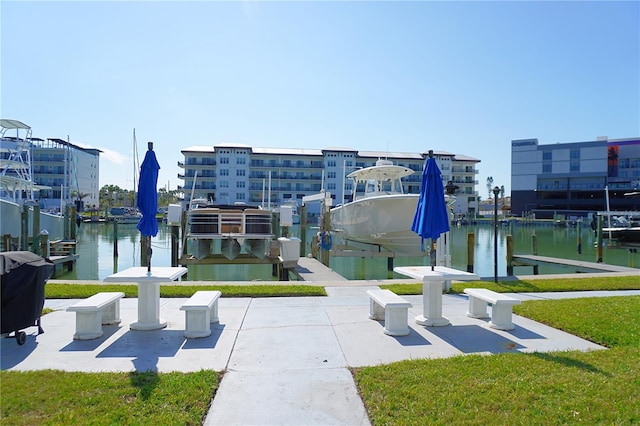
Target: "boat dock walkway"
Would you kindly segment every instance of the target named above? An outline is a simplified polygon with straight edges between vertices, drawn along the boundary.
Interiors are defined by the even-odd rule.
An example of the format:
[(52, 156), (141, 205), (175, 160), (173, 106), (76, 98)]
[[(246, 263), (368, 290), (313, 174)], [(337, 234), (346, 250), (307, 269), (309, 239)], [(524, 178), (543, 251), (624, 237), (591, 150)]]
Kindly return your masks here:
[(320, 281), (324, 282), (347, 281), (347, 279), (323, 264), (315, 258), (305, 257), (300, 257), (296, 266), (290, 270), (302, 281)]
[(638, 274), (640, 270), (636, 268), (592, 262), (567, 259), (534, 255), (513, 255), (513, 266), (533, 266), (534, 270), (534, 275), (537, 275), (537, 268), (541, 265), (550, 265), (565, 266), (575, 270), (575, 272), (583, 273), (604, 272), (621, 272)]

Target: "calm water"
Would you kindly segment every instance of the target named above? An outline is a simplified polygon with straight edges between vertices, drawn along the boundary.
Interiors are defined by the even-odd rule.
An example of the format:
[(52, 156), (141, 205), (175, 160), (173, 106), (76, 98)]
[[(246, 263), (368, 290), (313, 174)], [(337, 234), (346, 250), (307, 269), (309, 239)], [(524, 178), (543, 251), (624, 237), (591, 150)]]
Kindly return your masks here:
[[(114, 239), (113, 224), (83, 224), (78, 231), (78, 252), (80, 256), (73, 272), (64, 272), (58, 267), (55, 279), (101, 280), (109, 275), (133, 266), (140, 266), (140, 234), (134, 225), (118, 225), (118, 257), (114, 258)], [(503, 226), (498, 229), (498, 275), (506, 276), (506, 238), (508, 234), (513, 236), (515, 254), (532, 254), (532, 233), (537, 235), (538, 255), (596, 262), (595, 238), (592, 231), (585, 225), (581, 231), (582, 255), (577, 253), (578, 232), (577, 228), (559, 228), (551, 226)], [(450, 235), (451, 241), (451, 260), (453, 269), (467, 270), (467, 234), (475, 233), (474, 272), (484, 277), (494, 277), (494, 231), (491, 225), (452, 227)], [(233, 281), (256, 280), (276, 280), (271, 275), (271, 265), (189, 265), (188, 280), (229, 280)], [(399, 275), (387, 272), (387, 258), (368, 259), (352, 258), (331, 258), (330, 265), (334, 270), (349, 279), (371, 279), (404, 278)], [(158, 235), (152, 239), (153, 256), (152, 265), (171, 266), (170, 229), (165, 225), (160, 225)], [(603, 263), (635, 267), (640, 267), (640, 254), (623, 249), (604, 247), (603, 254)], [(394, 258), (394, 266), (429, 265), (429, 258)], [(564, 268), (540, 266), (539, 274), (548, 274), (573, 272)], [(532, 267), (515, 267), (515, 275), (532, 275)], [(290, 228), (290, 236), (300, 236), (300, 227)], [(308, 246), (317, 229), (308, 229)]]

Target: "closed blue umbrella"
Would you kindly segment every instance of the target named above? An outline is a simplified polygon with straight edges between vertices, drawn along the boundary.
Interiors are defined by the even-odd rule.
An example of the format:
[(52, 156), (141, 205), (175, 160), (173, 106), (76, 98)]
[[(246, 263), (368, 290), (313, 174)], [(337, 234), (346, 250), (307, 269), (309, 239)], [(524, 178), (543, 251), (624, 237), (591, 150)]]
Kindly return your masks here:
[(431, 261), (432, 271), (435, 265), (436, 253), (436, 241), (440, 235), (449, 231), (449, 218), (444, 193), (440, 169), (439, 169), (433, 156), (433, 152), (431, 149), (422, 176), (422, 181), (420, 194), (411, 230), (419, 235), (422, 239), (422, 248), (426, 238), (431, 238)]
[(151, 237), (157, 235), (158, 231), (158, 226), (156, 217), (158, 196), (157, 191), (157, 186), (158, 172), (160, 168), (153, 150), (153, 142), (148, 142), (148, 149), (140, 169), (140, 174), (138, 186), (137, 202), (137, 206), (142, 216), (136, 227), (141, 233), (143, 237), (148, 237), (147, 251), (148, 267), (149, 273), (151, 269), (151, 257), (152, 253), (151, 246)]

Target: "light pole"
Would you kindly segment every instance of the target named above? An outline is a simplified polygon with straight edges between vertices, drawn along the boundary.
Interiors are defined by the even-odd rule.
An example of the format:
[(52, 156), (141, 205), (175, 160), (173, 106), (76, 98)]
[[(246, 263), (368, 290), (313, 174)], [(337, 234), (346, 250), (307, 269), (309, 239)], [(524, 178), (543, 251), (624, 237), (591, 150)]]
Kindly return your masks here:
[(498, 220), (498, 199), (497, 197), (501, 190), (498, 186), (495, 186), (492, 191), (494, 195), (494, 282), (497, 283), (498, 281)]

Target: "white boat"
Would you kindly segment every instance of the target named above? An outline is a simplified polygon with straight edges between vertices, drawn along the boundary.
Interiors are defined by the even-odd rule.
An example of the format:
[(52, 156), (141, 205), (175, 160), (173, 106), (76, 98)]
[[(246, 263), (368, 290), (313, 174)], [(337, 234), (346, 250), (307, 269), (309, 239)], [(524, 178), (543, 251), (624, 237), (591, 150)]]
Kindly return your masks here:
[(636, 212), (609, 212), (610, 222), (610, 226), (602, 228), (602, 232), (603, 238), (614, 240), (622, 244), (633, 243), (640, 243), (640, 213)]
[(206, 201), (198, 200), (196, 207), (189, 210), (187, 216), (187, 223), (188, 231), (186, 235), (188, 253), (199, 259), (219, 253), (232, 260), (242, 253), (247, 254), (260, 258), (264, 258), (270, 249), (270, 241), (275, 237), (272, 233), (271, 213), (270, 211), (244, 205), (214, 205), (206, 204)]
[[(0, 119), (0, 235), (10, 235), (19, 240), (22, 236), (21, 214), (27, 209), (29, 225), (28, 229), (29, 237), (34, 237), (33, 232), (40, 233), (47, 230), (50, 240), (63, 238), (64, 229), (64, 216), (53, 214), (40, 210), (37, 219), (38, 229), (34, 230), (35, 217), (34, 219), (35, 208), (38, 204), (36, 196), (38, 191), (51, 188), (47, 186), (37, 184), (32, 178), (31, 152), (32, 148), (31, 129), (28, 125), (16, 120)], [(15, 136), (8, 134), (15, 131)]]
[[(356, 192), (353, 200), (330, 210), (331, 231), (340, 234), (344, 240), (373, 245), (407, 256), (422, 256), (426, 254), (421, 248), (421, 238), (411, 230), (419, 195), (404, 193), (402, 179), (415, 173), (412, 169), (395, 165), (390, 160), (378, 160), (374, 166), (354, 171), (347, 176), (354, 181), (354, 188), (358, 189), (358, 183), (364, 183), (364, 191)], [(453, 202), (453, 197), (446, 197), (448, 204)]]

